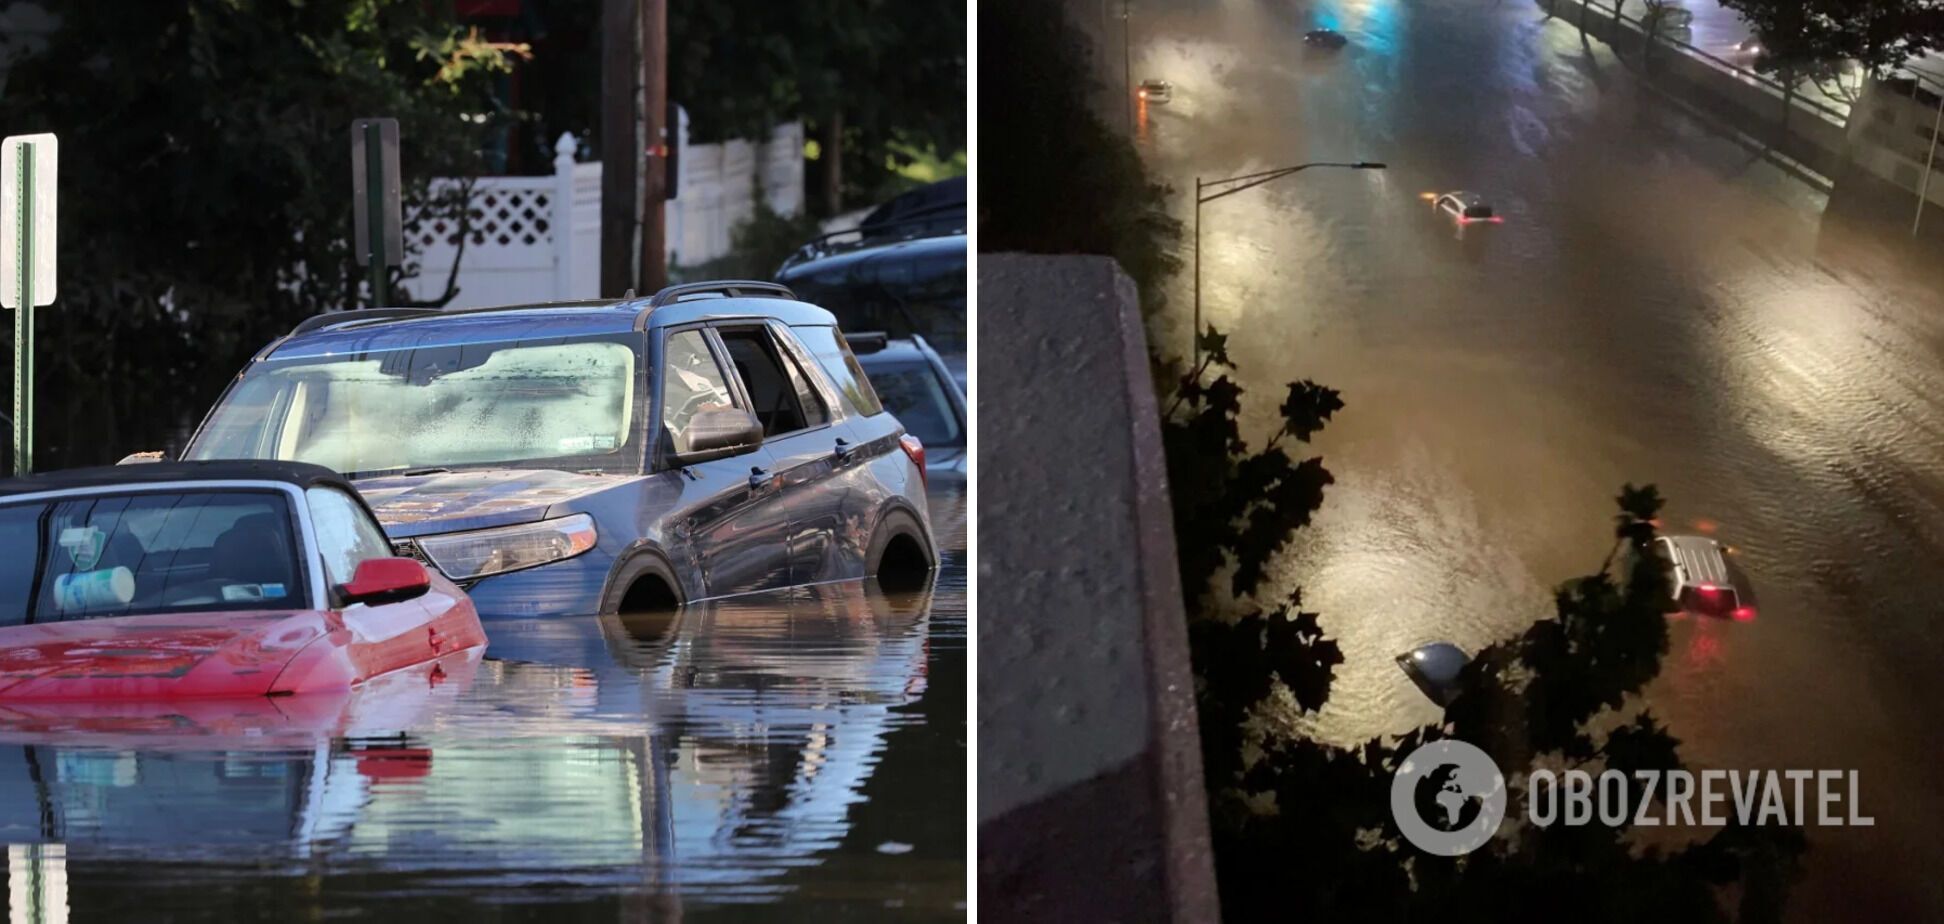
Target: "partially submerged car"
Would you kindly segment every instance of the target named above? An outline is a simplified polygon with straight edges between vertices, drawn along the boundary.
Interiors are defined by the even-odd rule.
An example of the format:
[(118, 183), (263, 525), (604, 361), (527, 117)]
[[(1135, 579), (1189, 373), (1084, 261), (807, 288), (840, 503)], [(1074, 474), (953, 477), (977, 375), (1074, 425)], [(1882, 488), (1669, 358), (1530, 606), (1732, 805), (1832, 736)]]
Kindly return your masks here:
[(886, 408), (912, 433), (920, 437), (926, 449), (926, 468), (929, 480), (963, 481), (967, 475), (967, 425), (963, 386), (942, 357), (920, 335), (894, 339), (882, 333), (859, 333), (848, 338), (860, 363)]
[(1143, 81), (1137, 89), (1137, 97), (1151, 103), (1163, 104), (1171, 101), (1173, 86), (1171, 82), (1159, 79), (1148, 79)]
[(1748, 621), (1756, 618), (1757, 612), (1753, 588), (1746, 575), (1732, 558), (1731, 550), (1716, 540), (1705, 536), (1673, 535), (1655, 538), (1655, 553), (1669, 564), (1671, 593), (1676, 607), (1685, 613)]
[(1328, 49), (1339, 49), (1347, 45), (1348, 40), (1343, 34), (1332, 29), (1322, 28), (1305, 33), (1305, 43), (1310, 46)]
[(922, 443), (885, 411), (830, 314), (771, 282), (713, 282), (670, 287), (650, 297), (477, 309), (378, 309), (320, 314), (259, 353), (222, 397), (184, 451), (188, 459), (269, 458), (313, 461), (347, 473), (369, 500), (399, 553), (419, 558), (462, 586), (488, 615), (565, 615), (662, 608), (739, 593), (870, 576), (908, 580), (927, 574), (936, 563), (926, 506)]
[(1461, 225), (1483, 222), (1496, 224), (1502, 222), (1502, 218), (1496, 214), (1489, 202), (1477, 194), (1464, 191), (1453, 191), (1444, 193), (1425, 193), (1422, 198), (1432, 201), (1435, 209), (1449, 216)]
[(164, 700), (194, 697), (244, 697), (337, 692), (486, 645), (486, 638), (472, 603), (460, 588), (411, 559), (396, 557), (370, 510), (349, 483), (327, 468), (288, 462), (210, 462), (107, 467), (40, 474), (0, 481), (0, 627), (0, 700)]

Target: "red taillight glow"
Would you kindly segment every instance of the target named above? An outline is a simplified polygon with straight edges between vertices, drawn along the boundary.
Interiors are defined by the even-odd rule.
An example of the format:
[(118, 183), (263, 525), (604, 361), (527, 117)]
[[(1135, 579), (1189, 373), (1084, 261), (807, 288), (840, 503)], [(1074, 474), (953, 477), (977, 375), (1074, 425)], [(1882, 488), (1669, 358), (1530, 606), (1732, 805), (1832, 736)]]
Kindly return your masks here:
[(900, 437), (899, 445), (917, 468), (922, 482), (928, 489), (928, 477), (925, 466), (926, 460), (925, 450), (921, 441), (915, 436), (907, 433)]
[(1148, 94), (1148, 90), (1142, 89), (1137, 91), (1137, 96), (1143, 99), (1147, 98)]
[(1755, 620), (1757, 613), (1754, 607), (1741, 607), (1734, 610), (1732, 614), (1733, 618), (1738, 621), (1750, 621)]

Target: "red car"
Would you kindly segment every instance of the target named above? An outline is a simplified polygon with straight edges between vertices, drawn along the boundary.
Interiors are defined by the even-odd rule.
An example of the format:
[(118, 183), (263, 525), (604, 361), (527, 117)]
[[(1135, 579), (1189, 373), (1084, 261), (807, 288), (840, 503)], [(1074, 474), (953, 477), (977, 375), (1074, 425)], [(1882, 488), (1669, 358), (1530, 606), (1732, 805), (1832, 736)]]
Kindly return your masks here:
[(0, 703), (276, 696), (347, 690), (371, 679), (482, 646), (487, 640), (472, 602), (460, 588), (411, 559), (397, 558), (369, 508), (346, 480), (327, 469), (297, 462), (219, 461), (83, 469), (0, 480)]

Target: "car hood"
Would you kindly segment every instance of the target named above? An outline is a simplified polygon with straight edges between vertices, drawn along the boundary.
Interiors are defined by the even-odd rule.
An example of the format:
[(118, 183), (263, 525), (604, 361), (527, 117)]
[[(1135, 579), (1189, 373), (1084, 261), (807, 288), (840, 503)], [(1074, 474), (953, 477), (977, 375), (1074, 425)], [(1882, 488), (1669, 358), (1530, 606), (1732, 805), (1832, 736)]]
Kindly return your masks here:
[(0, 703), (21, 700), (140, 700), (219, 696), (260, 696), (270, 691), (276, 678), (304, 647), (343, 626), (333, 613), (288, 610), (131, 616), (13, 626), (0, 629)]
[(555, 505), (640, 479), (629, 476), (579, 474), (555, 470), (526, 470), (496, 469), (413, 476), (383, 476), (354, 482), (392, 539), (402, 539), (422, 535), (511, 525), (539, 520)]

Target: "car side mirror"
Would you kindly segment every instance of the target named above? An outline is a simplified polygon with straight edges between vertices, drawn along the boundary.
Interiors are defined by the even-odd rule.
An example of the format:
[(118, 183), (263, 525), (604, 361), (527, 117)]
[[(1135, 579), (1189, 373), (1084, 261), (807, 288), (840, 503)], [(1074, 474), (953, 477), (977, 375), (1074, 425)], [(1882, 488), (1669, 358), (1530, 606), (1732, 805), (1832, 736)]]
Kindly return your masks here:
[(763, 425), (754, 414), (742, 409), (715, 409), (697, 412), (691, 419), (686, 430), (689, 440), (689, 450), (671, 455), (671, 461), (678, 466), (685, 466), (751, 452), (763, 445)]
[(430, 590), (430, 576), (425, 567), (414, 559), (399, 557), (366, 559), (358, 565), (350, 582), (341, 586), (340, 594), (346, 605), (361, 604), (375, 606), (407, 601), (423, 595)]

